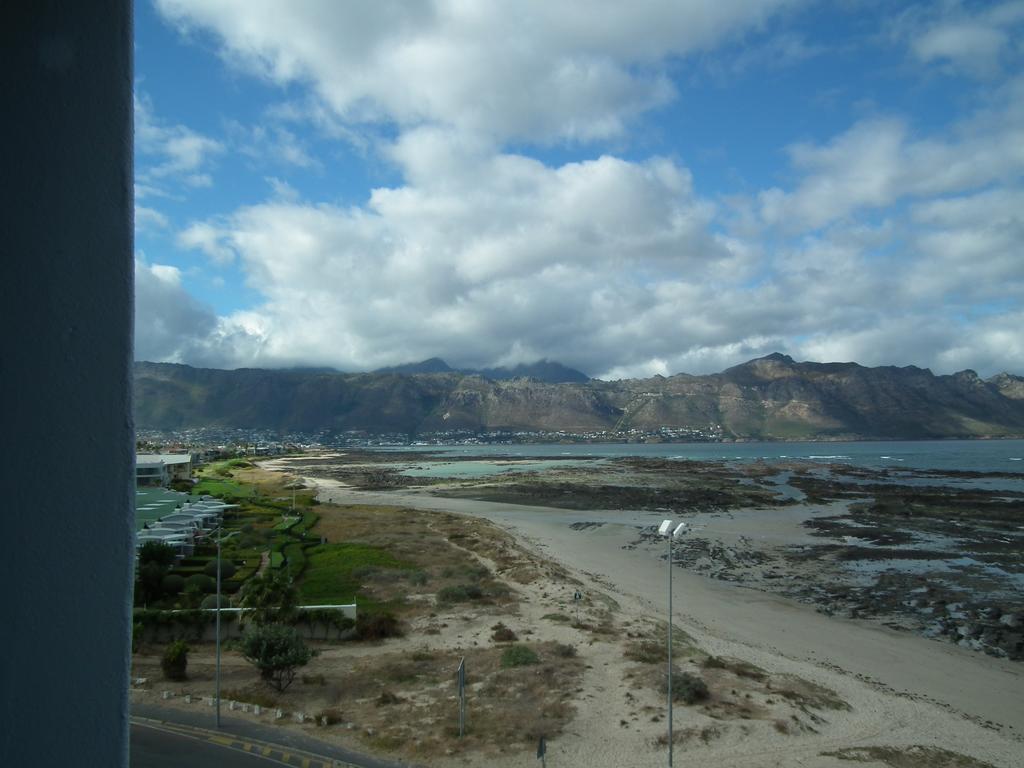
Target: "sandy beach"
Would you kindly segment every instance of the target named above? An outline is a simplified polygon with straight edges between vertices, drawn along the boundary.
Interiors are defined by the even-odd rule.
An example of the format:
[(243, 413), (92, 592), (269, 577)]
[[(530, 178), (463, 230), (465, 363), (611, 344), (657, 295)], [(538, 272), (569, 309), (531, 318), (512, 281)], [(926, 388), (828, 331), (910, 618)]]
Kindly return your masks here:
[[(810, 607), (752, 589), (696, 575), (674, 568), (674, 621), (706, 652), (748, 662), (773, 673), (792, 675), (835, 691), (850, 710), (830, 713), (813, 732), (779, 733), (770, 730), (729, 729), (713, 740), (677, 746), (677, 759), (724, 766), (838, 766), (853, 758), (869, 765), (888, 765), (877, 748), (938, 748), (983, 762), (949, 762), (940, 764), (1018, 766), (1024, 761), (1024, 681), (1018, 664), (870, 623), (825, 616)], [(320, 499), (334, 503), (402, 505), (421, 510), (442, 510), (484, 518), (514, 534), (524, 546), (570, 571), (590, 590), (612, 596), (623, 614), (637, 620), (665, 618), (668, 587), (663, 548), (635, 543), (639, 529), (661, 520), (657, 513), (579, 511), (435, 497), (407, 490), (383, 493), (358, 491), (328, 479), (303, 478), (318, 489)], [(549, 745), (552, 765), (652, 766), (665, 764), (665, 751), (650, 738), (659, 726), (630, 729), (621, 726), (620, 690), (627, 684), (610, 670), (622, 655), (588, 660), (588, 675), (576, 704), (578, 713), (567, 731)], [(571, 590), (538, 590), (537, 602), (562, 604), (571, 611)], [(675, 729), (702, 724), (706, 718), (677, 705)], [(875, 751), (847, 752), (845, 761), (823, 753), (871, 747)], [(489, 762), (495, 765), (522, 765), (521, 756)], [(928, 765), (928, 759), (898, 765)], [(472, 764), (464, 759), (451, 759), (450, 764)], [(602, 524), (573, 528), (572, 523)]]

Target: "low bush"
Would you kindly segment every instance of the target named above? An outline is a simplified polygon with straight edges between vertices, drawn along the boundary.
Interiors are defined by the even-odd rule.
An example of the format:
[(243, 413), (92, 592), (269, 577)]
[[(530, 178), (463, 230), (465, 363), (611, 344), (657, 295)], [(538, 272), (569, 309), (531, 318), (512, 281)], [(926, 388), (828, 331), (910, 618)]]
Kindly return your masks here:
[(207, 575), (203, 574), (195, 574), (185, 579), (185, 589), (187, 590), (194, 585), (200, 591), (207, 594), (212, 593), (216, 590), (216, 584), (214, 579)]
[[(236, 573), (236, 566), (230, 559), (222, 558), (220, 571), (222, 580), (228, 579)], [(204, 566), (204, 574), (212, 578), (216, 578), (217, 572), (217, 559), (212, 559)]]
[(492, 639), (496, 642), (513, 642), (519, 638), (514, 631), (502, 623), (500, 622), (492, 627)]
[(283, 553), (287, 566), (292, 578), (299, 578), (305, 570), (306, 566), (306, 555), (303, 546), (300, 542), (290, 542), (284, 546)]
[(667, 648), (665, 644), (658, 641), (638, 641), (629, 644), (626, 649), (624, 655), (628, 659), (636, 662), (650, 664), (667, 661)]
[(542, 616), (541, 618), (547, 620), (559, 623), (570, 623), (574, 620), (570, 616), (560, 613), (550, 613)]
[(437, 594), (438, 601), (442, 603), (449, 603), (468, 602), (482, 599), (484, 595), (483, 589), (478, 584), (462, 584), (442, 588)]
[(401, 703), (404, 699), (389, 691), (386, 690), (381, 692), (376, 701), (376, 706), (379, 707), (393, 705)]
[(335, 725), (344, 722), (344, 716), (342, 711), (337, 708), (328, 708), (322, 710), (316, 714), (315, 719), (317, 725), (326, 726)]
[(356, 636), (359, 640), (374, 640), (392, 637), (400, 637), (404, 634), (397, 619), (392, 613), (378, 613), (372, 614), (360, 613), (357, 618), (355, 626)]
[(165, 677), (170, 680), (178, 681), (187, 680), (187, 659), (189, 648), (188, 644), (182, 640), (178, 640), (167, 646), (161, 659), (161, 668)]
[[(691, 705), (706, 700), (709, 696), (709, 690), (703, 679), (698, 676), (685, 672), (674, 670), (672, 674), (672, 697), (674, 701), (681, 701), (686, 704)], [(667, 679), (663, 685), (663, 689), (667, 694)]]
[(163, 591), (166, 595), (175, 596), (181, 593), (185, 587), (185, 578), (176, 574), (168, 574), (163, 579), (161, 584)]
[(535, 652), (527, 646), (521, 645), (513, 645), (505, 650), (501, 657), (501, 667), (507, 668), (531, 665), (539, 663), (539, 658)]
[[(200, 609), (213, 609), (217, 607), (218, 603), (218, 596), (215, 594), (210, 594), (205, 597), (200, 604)], [(220, 597), (220, 606), (222, 609), (231, 607), (229, 598), (225, 595), (221, 594)]]

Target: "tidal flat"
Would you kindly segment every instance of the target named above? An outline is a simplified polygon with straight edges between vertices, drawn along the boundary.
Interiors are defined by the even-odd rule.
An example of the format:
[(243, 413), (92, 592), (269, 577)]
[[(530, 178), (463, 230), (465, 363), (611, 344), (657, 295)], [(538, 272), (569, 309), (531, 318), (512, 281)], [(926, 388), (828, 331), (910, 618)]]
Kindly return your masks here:
[[(437, 497), (561, 509), (571, 513), (564, 522), (578, 531), (618, 520), (636, 530), (627, 547), (657, 548), (655, 529), (662, 515), (687, 520), (690, 530), (674, 551), (674, 565), (694, 573), (812, 605), (823, 614), (876, 622), (1012, 660), (1024, 659), (1024, 473), (866, 467), (846, 463), (788, 459), (741, 461), (620, 457), (460, 455), (457, 461), (443, 451), (348, 451), (342, 456), (306, 457), (288, 462), (295, 472), (332, 479), (363, 491), (407, 491)], [(587, 511), (601, 512), (599, 520), (587, 521)]]

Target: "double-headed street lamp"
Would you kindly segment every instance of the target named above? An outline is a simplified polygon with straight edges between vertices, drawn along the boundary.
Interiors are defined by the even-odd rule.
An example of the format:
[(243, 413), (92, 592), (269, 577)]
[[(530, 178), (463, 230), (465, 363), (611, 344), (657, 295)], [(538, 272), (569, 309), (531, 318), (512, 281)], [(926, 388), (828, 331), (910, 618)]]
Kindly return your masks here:
[(673, 624), (672, 617), (673, 613), (672, 588), (673, 542), (684, 533), (687, 526), (686, 522), (681, 522), (673, 528), (673, 521), (666, 518), (659, 527), (658, 534), (666, 537), (668, 542), (668, 626), (667, 641), (668, 675), (667, 683), (668, 699), (668, 764), (670, 768), (673, 764), (673, 697), (672, 684), (673, 680), (672, 657), (672, 640)]

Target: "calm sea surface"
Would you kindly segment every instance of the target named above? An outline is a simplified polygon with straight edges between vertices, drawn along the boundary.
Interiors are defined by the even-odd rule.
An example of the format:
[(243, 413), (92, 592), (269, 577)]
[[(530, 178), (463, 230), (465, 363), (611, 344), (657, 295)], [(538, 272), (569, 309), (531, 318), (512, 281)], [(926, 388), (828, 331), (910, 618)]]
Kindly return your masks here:
[(503, 458), (540, 457), (553, 459), (582, 458), (608, 458), (632, 456), (686, 460), (721, 460), (746, 461), (788, 459), (802, 459), (827, 463), (847, 463), (863, 467), (897, 469), (901, 468), (1024, 473), (1024, 440), (980, 440), (964, 441), (944, 440), (936, 441), (740, 443), (602, 444), (558, 445), (548, 444), (425, 446), (414, 447), (430, 452), (447, 454), (456, 462), (464, 456)]

